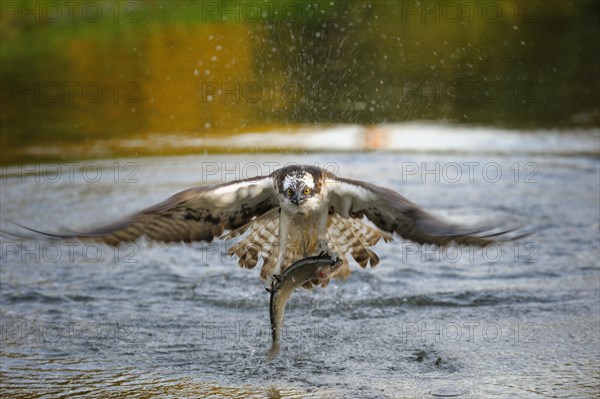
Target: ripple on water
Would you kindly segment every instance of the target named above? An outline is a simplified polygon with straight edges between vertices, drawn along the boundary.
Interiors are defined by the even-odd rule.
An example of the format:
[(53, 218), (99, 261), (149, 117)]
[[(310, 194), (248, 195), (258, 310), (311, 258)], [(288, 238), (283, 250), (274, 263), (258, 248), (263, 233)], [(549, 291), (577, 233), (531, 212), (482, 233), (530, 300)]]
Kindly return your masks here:
[(10, 303), (35, 302), (45, 304), (56, 304), (67, 301), (67, 297), (60, 295), (51, 295), (43, 293), (36, 291), (29, 291), (22, 293), (16, 293), (4, 294), (2, 297)]
[(381, 295), (363, 299), (352, 300), (352, 298), (348, 298), (340, 303), (339, 309), (352, 310), (359, 309), (374, 308), (379, 309), (387, 307), (469, 307), (495, 306), (504, 304), (529, 303), (544, 303), (551, 302), (551, 299), (532, 295), (515, 295), (514, 293), (508, 294), (500, 292), (476, 292), (469, 291), (465, 292), (439, 293), (426, 295), (398, 296), (387, 296)]

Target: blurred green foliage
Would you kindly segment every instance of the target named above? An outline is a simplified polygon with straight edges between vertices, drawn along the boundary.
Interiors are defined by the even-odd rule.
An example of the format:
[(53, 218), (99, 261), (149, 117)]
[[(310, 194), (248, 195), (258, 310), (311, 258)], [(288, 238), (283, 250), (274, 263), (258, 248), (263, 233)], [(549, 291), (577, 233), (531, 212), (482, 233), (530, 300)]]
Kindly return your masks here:
[(3, 147), (71, 141), (83, 142), (101, 138), (141, 137), (150, 133), (183, 133), (197, 136), (311, 124), (350, 123), (368, 124), (422, 120), (526, 129), (586, 127), (599, 127), (600, 3), (594, 0), (568, 1), (283, 1), (91, 1), (69, 2), (45, 1), (2, 1), (0, 11), (0, 78), (1, 84), (0, 143)]

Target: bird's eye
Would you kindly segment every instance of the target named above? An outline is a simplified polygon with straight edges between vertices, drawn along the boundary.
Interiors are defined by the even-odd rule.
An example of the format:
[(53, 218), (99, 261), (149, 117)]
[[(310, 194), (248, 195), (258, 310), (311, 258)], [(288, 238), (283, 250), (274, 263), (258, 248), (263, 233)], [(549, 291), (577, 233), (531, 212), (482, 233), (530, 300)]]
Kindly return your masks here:
[(286, 193), (288, 197), (289, 196), (292, 196), (293, 192), (291, 189), (287, 189)]
[(303, 192), (304, 195), (309, 195), (311, 192), (310, 187), (309, 189), (308, 187), (304, 189)]

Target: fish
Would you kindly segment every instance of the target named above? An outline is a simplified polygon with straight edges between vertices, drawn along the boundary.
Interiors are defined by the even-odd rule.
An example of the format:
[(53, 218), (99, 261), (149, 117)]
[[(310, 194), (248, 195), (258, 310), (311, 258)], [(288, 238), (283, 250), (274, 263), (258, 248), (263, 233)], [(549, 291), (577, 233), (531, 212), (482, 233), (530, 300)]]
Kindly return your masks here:
[(283, 326), (283, 321), (286, 304), (295, 289), (299, 287), (308, 281), (315, 279), (325, 278), (335, 271), (342, 263), (341, 259), (337, 258), (333, 258), (327, 254), (320, 254), (322, 255), (304, 258), (294, 263), (290, 266), (280, 275), (273, 275), (271, 288), (265, 288), (271, 294), (270, 299), (270, 315), (272, 335), (272, 345), (267, 355), (267, 359), (270, 361), (277, 355), (280, 349), (281, 333)]

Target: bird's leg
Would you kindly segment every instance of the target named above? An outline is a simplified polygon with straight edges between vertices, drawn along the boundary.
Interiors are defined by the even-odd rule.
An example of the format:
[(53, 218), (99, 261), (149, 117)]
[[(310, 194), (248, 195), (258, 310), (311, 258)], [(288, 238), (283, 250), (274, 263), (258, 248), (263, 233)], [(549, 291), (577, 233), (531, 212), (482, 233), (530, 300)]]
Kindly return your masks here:
[(332, 266), (341, 264), (342, 260), (339, 256), (339, 253), (332, 248), (332, 247), (327, 241), (319, 239), (317, 243), (317, 247), (319, 252), (319, 256), (328, 255), (333, 261), (331, 265), (323, 266), (319, 267), (315, 272), (316, 283), (314, 279), (313, 281), (314, 284), (319, 285), (326, 286), (331, 277), (337, 269), (337, 267)]
[[(280, 276), (283, 262), (286, 256), (285, 251), (287, 244), (287, 239), (285, 240), (281, 240), (285, 242), (280, 242), (278, 247), (276, 251), (277, 259), (271, 273), (267, 276), (266, 281), (266, 287), (271, 289), (273, 284), (279, 284), (281, 280)], [(283, 247), (280, 245), (283, 244)]]
[(329, 216), (328, 212), (322, 212), (318, 222), (319, 228), (318, 230), (317, 249), (319, 256), (326, 254), (335, 262), (337, 262), (339, 255), (335, 250), (333, 246), (329, 245), (327, 238), (330, 238), (327, 232), (327, 225), (329, 220)]
[(273, 243), (271, 244), (273, 245), (272, 249), (276, 255), (276, 261), (273, 269), (270, 274), (266, 279), (266, 284), (267, 288), (271, 288), (274, 280), (274, 275), (280, 275), (283, 262), (285, 259), (286, 252), (288, 249), (288, 244), (289, 236), (288, 238), (289, 228), (290, 222), (288, 218), (282, 213), (280, 217), (279, 232), (279, 242)]
[(267, 288), (271, 288), (274, 283), (276, 284), (280, 282), (281, 267), (285, 257), (285, 255), (282, 250), (280, 253), (278, 257), (274, 267), (271, 274), (267, 276), (266, 281), (266, 286)]

